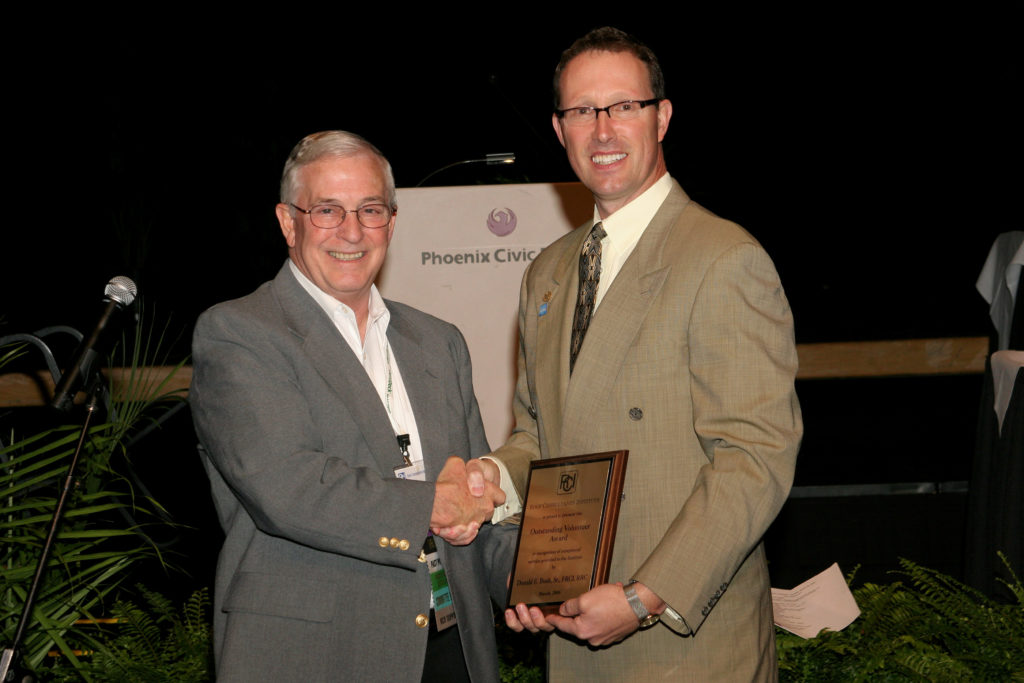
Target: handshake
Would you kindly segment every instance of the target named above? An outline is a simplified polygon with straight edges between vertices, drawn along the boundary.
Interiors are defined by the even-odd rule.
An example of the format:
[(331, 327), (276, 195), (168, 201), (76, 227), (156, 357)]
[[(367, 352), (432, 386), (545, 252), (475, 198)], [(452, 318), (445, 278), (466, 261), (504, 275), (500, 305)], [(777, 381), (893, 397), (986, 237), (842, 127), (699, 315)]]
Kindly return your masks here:
[(466, 545), (475, 538), (481, 525), (492, 517), (494, 508), (505, 503), (506, 496), (500, 487), (500, 471), (493, 461), (474, 459), (467, 462), (453, 455), (447, 461), (435, 482), (435, 496), (430, 521), (430, 527), (434, 534), (454, 545)]

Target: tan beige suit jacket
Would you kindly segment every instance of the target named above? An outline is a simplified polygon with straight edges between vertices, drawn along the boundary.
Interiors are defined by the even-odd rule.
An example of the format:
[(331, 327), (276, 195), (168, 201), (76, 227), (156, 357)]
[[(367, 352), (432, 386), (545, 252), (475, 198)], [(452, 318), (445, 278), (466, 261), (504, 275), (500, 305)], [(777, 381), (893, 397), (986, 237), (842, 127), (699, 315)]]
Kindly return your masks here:
[(791, 311), (771, 259), (747, 232), (699, 207), (676, 184), (607, 292), (592, 321), (571, 379), (568, 370), (568, 346), (578, 284), (577, 258), (591, 225), (584, 225), (552, 244), (529, 266), (521, 290), (519, 375), (514, 405), (516, 428), (508, 443), (496, 453), (510, 469), (519, 491), (523, 491), (529, 460), (622, 449), (631, 451), (610, 580), (636, 579), (650, 587), (685, 619), (684, 637), (659, 624), (609, 648), (595, 651), (558, 635), (551, 639), (551, 681), (664, 680), (722, 681), (773, 680), (777, 677), (768, 578), (761, 537), (789, 494), (802, 427), (794, 383), (797, 366)]

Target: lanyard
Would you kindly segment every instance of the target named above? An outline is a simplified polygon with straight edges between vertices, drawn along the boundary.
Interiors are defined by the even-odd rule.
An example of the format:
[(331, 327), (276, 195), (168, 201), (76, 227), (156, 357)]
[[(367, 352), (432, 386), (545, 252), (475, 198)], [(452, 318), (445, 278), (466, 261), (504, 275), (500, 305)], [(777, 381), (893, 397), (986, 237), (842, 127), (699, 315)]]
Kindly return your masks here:
[(381, 335), (385, 361), (385, 379), (384, 404), (393, 428), (396, 433), (396, 438), (403, 460), (403, 464), (395, 468), (396, 472), (401, 469), (413, 466), (410, 455), (409, 448), (411, 444), (411, 436), (402, 426), (394, 411), (393, 405), (394, 393), (393, 375), (390, 352), (390, 346), (385, 335)]

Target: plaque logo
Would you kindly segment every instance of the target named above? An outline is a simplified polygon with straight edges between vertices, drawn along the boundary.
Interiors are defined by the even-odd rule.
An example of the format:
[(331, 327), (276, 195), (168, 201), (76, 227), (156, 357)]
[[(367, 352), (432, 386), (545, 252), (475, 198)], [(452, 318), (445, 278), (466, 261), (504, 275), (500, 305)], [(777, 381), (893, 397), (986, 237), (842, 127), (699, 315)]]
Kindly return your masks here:
[(557, 493), (558, 495), (575, 493), (578, 470), (572, 470), (561, 474)]

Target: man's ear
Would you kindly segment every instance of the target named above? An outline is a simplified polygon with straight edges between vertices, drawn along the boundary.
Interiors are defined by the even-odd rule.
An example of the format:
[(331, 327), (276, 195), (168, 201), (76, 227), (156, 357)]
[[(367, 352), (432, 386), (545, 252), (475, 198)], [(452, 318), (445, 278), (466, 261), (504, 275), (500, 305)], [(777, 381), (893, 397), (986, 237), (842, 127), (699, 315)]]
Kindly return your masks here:
[(562, 129), (560, 121), (561, 121), (556, 113), (552, 113), (552, 124), (559, 141), (564, 149), (565, 145)]
[(283, 203), (276, 204), (275, 210), (281, 230), (289, 247), (292, 248), (295, 246), (295, 219), (292, 213), (291, 207)]
[(667, 99), (663, 99), (658, 105), (657, 115), (658, 123), (658, 138), (659, 142), (663, 141), (668, 129), (669, 124), (672, 114), (672, 103)]

